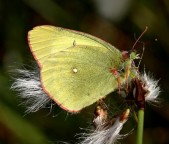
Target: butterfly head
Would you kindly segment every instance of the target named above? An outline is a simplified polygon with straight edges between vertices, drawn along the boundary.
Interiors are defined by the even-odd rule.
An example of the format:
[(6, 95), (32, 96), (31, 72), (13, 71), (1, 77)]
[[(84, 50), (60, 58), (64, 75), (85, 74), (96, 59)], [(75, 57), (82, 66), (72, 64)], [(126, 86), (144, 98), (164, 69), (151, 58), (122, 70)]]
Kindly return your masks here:
[(123, 61), (131, 60), (132, 61), (136, 59), (139, 59), (139, 54), (138, 54), (134, 51), (122, 51), (122, 55)]
[(123, 51), (122, 53), (123, 69), (123, 74), (124, 80), (127, 86), (125, 87), (128, 87), (128, 82), (132, 79), (138, 76), (138, 69), (135, 65), (134, 61), (137, 59), (139, 59), (139, 55), (133, 50), (129, 51)]

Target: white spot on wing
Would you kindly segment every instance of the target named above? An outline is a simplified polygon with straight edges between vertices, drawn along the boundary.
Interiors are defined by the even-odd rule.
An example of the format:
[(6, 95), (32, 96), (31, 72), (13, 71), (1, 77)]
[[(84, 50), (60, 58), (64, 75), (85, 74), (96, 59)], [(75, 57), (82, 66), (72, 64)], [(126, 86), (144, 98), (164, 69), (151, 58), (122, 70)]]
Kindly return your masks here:
[(78, 72), (77, 68), (73, 68), (73, 72), (76, 73)]

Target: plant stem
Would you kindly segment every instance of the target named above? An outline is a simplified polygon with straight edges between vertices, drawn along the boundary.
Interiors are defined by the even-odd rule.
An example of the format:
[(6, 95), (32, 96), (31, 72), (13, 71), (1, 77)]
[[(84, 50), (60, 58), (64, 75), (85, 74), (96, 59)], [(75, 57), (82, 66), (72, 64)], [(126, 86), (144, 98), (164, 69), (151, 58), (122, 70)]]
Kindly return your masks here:
[(136, 144), (142, 144), (143, 138), (143, 133), (144, 119), (144, 109), (139, 109), (138, 112), (138, 122), (137, 133), (137, 137)]

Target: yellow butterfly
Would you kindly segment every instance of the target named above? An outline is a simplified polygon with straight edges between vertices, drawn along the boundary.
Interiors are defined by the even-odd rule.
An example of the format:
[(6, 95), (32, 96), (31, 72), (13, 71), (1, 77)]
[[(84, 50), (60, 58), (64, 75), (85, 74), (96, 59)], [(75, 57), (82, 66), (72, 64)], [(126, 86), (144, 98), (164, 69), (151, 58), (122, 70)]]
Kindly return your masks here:
[(36, 26), (33, 30), (29, 31), (28, 36), (29, 45), (32, 53), (40, 68), (40, 78), (42, 87), (45, 92), (51, 98), (61, 107), (66, 110), (70, 112), (78, 112), (83, 108), (92, 104), (105, 96), (119, 87), (119, 79), (122, 85), (126, 80), (126, 75), (128, 79), (130, 76), (134, 77), (137, 73), (132, 62), (138, 56), (133, 52), (126, 57), (125, 59), (123, 54), (117, 49), (115, 47), (104, 41), (88, 34), (71, 30), (58, 27), (50, 26)]

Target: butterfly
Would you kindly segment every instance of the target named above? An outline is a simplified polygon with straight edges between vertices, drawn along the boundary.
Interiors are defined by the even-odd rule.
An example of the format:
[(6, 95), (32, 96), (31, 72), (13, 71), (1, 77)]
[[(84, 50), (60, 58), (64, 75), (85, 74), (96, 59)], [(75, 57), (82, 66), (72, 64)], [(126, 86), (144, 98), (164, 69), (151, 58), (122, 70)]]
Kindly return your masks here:
[(139, 57), (134, 51), (128, 52), (122, 52), (110, 44), (100, 39), (88, 34), (67, 29), (59, 27), (45, 25), (43, 26), (38, 26), (34, 28), (28, 32), (28, 40), (30, 49), (40, 69), (40, 79), (43, 90), (49, 97), (57, 103), (60, 107), (69, 112), (75, 113), (80, 111), (81, 109), (90, 105), (106, 96), (108, 94), (120, 88), (120, 86), (128, 81), (128, 79), (134, 78), (138, 74), (133, 61)]

